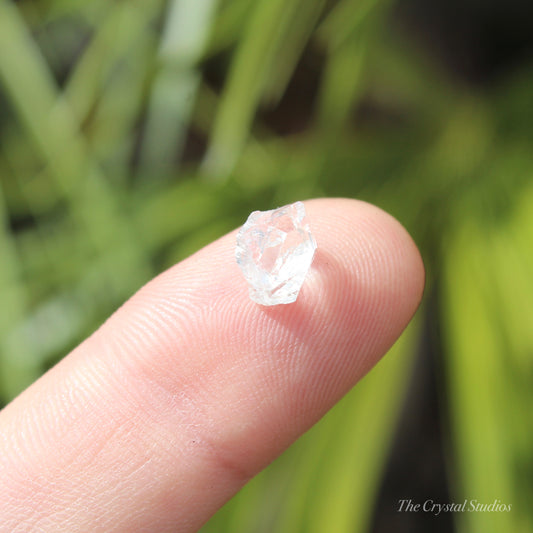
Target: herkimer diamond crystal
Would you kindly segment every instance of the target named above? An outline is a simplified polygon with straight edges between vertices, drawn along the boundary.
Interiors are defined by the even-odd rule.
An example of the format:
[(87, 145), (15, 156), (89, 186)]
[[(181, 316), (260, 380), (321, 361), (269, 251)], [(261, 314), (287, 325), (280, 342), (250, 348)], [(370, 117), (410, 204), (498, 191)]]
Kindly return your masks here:
[(307, 273), (311, 265), (316, 248), (316, 243), (305, 220), (305, 207), (301, 201), (273, 210), (252, 212), (237, 235), (236, 259), (249, 285), (250, 298), (257, 303), (267, 306), (292, 303), (296, 300)]

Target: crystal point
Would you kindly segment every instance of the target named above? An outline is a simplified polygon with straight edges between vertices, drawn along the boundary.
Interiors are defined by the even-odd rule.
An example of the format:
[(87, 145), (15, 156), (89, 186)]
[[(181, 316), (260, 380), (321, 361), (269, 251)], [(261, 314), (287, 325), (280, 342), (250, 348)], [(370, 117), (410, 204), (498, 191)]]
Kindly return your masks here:
[(249, 285), (250, 298), (257, 303), (268, 306), (291, 303), (295, 301), (312, 262), (316, 247), (316, 243), (305, 220), (305, 207), (301, 201), (274, 210), (252, 212), (237, 235), (236, 259)]

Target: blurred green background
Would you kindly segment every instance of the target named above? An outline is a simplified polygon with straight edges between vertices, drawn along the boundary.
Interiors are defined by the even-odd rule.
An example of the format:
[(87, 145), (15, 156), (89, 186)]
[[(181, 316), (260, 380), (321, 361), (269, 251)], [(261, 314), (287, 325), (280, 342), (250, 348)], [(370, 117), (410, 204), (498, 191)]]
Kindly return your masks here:
[[(424, 2), (420, 0), (30, 0), (0, 2), (0, 394), (4, 404), (78, 343), (148, 279), (244, 221), (249, 212), (316, 196), (349, 196), (373, 202), (396, 216), (415, 238), (427, 267), (426, 297), (414, 321), (383, 362), (328, 415), (206, 524), (204, 532), (348, 533), (396, 531), (533, 532), (533, 96), (532, 9), (527, 2)], [(398, 513), (400, 498), (460, 504), (464, 499), (512, 504), (512, 512)]]

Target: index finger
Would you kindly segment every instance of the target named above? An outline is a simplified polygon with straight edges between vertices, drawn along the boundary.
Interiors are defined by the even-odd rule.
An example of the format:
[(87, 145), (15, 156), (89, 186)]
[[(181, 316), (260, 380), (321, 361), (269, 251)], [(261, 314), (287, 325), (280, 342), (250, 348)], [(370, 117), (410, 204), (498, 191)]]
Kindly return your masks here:
[(353, 200), (327, 199), (305, 202), (309, 223), (318, 245), (315, 260), (296, 303), (266, 308), (252, 302), (234, 259), (235, 232), (230, 233), (154, 279), (116, 312), (98, 331), (12, 403), (0, 415), (2, 433), (0, 469), (6, 482), (0, 489), (0, 511), (6, 531), (22, 531), (26, 525), (42, 531), (194, 531), (237, 490), (315, 422), (362, 377), (398, 337), (417, 308), (423, 288), (423, 265), (414, 243), (396, 220), (374, 206)]

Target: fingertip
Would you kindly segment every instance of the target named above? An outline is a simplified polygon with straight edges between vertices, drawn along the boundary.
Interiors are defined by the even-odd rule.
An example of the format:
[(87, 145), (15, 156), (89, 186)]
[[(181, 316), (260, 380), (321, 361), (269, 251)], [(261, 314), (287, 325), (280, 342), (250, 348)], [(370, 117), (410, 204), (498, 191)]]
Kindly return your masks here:
[[(315, 415), (320, 415), (352, 387), (379, 359), (397, 339), (412, 317), (420, 302), (424, 285), (424, 268), (418, 248), (404, 227), (393, 217), (376, 206), (354, 199), (314, 199), (305, 202), (310, 226), (318, 245), (313, 265), (297, 302), (291, 306), (279, 306), (266, 313), (276, 318), (280, 329), (290, 330), (297, 339), (305, 339), (306, 357), (303, 362), (309, 393), (304, 402), (298, 401), (298, 405), (315, 406)], [(293, 358), (287, 369), (293, 373), (301, 371), (297, 364), (298, 358)]]

